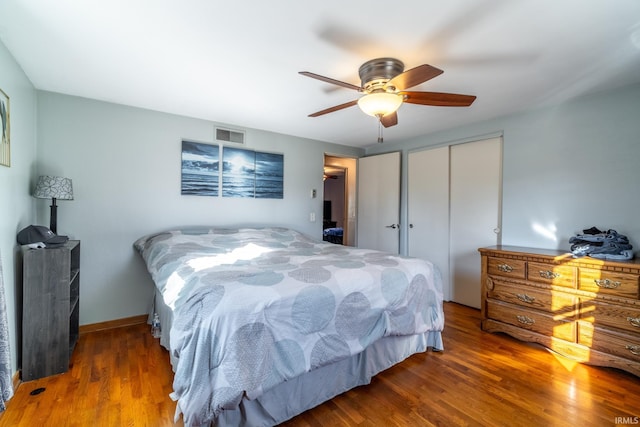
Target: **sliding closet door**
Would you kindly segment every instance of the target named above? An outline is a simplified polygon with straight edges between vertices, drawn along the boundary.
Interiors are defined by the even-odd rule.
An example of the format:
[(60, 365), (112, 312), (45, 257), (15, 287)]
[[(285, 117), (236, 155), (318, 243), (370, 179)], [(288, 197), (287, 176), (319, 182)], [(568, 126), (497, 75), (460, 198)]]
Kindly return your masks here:
[(501, 162), (501, 137), (451, 146), (450, 155), (450, 255), (452, 294), (453, 301), (473, 307), (480, 308), (480, 298), (481, 288), (480, 277), (481, 269), (478, 248), (497, 244), (500, 236)]
[(475, 307), (480, 307), (480, 258), (477, 248), (497, 244), (499, 240), (501, 183), (501, 137), (409, 153), (408, 166), (408, 255), (432, 261), (439, 269), (443, 278), (444, 299)]
[(396, 254), (399, 252), (399, 213), (400, 191), (400, 152), (384, 154), (361, 158), (358, 162), (358, 247), (362, 248), (379, 250)]
[(448, 301), (452, 298), (449, 277), (449, 147), (443, 147), (408, 153), (408, 218), (409, 222), (408, 239), (408, 255), (428, 260), (434, 263), (440, 271), (444, 287), (444, 299)]

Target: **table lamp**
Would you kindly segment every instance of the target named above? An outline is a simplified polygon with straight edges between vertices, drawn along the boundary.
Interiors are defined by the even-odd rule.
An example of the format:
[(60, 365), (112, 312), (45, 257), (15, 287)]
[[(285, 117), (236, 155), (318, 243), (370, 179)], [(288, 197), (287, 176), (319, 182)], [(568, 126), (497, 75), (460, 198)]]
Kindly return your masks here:
[(56, 200), (73, 200), (73, 195), (72, 180), (64, 177), (43, 175), (39, 177), (36, 186), (33, 196), (37, 198), (52, 199), (52, 203), (50, 206), (50, 229), (52, 232), (57, 234), (57, 207)]

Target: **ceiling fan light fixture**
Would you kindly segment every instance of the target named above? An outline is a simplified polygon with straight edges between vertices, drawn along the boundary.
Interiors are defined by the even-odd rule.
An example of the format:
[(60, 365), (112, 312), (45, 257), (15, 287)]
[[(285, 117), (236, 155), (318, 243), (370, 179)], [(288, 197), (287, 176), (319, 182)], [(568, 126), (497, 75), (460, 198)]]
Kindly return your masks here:
[(358, 105), (365, 114), (376, 117), (381, 117), (396, 112), (403, 102), (403, 96), (397, 93), (381, 92), (366, 94), (358, 100)]

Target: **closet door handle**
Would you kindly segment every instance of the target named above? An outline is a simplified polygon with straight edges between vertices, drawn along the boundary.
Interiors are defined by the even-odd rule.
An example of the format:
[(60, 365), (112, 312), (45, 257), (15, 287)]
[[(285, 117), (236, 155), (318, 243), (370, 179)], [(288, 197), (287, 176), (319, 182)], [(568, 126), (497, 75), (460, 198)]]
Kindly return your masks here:
[(399, 228), (399, 224), (393, 224), (385, 226), (386, 228), (390, 228), (394, 229)]

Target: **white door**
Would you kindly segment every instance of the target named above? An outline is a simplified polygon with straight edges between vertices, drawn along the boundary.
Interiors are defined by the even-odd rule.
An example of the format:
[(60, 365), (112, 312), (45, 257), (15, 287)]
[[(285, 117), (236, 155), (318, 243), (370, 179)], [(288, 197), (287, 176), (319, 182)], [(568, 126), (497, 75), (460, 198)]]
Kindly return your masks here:
[(397, 254), (399, 250), (399, 212), (400, 190), (400, 152), (395, 152), (360, 158), (358, 164), (358, 225), (357, 246), (361, 248), (374, 249)]
[(444, 289), (444, 300), (451, 301), (451, 290), (449, 276), (449, 146), (409, 153), (408, 160), (408, 219), (409, 223), (408, 238), (408, 255), (428, 260), (438, 267), (442, 277)]
[(480, 278), (481, 269), (478, 248), (497, 244), (500, 236), (501, 161), (501, 137), (451, 146), (450, 155), (450, 272), (453, 301), (473, 307), (480, 308), (481, 287)]

